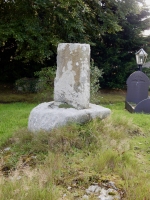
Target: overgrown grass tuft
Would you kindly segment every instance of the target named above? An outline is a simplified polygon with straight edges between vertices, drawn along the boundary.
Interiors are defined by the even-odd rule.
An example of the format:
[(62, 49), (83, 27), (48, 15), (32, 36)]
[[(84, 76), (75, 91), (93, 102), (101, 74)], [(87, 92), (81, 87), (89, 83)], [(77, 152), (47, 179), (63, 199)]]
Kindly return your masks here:
[[(122, 194), (122, 198), (126, 200), (134, 200), (149, 199), (150, 175), (150, 171), (149, 167), (150, 161), (150, 130), (149, 125), (150, 115), (138, 114), (131, 114), (124, 109), (123, 97), (118, 97), (115, 93), (115, 97), (111, 93), (111, 101), (104, 101), (112, 111), (111, 116), (103, 120), (96, 119), (86, 124), (82, 125), (71, 124), (54, 130), (48, 133), (42, 132), (38, 134), (33, 134), (27, 130), (27, 123), (30, 110), (35, 106), (35, 104), (19, 103), (4, 105), (0, 104), (0, 130), (2, 130), (0, 136), (1, 140), (0, 165), (0, 199), (12, 199), (19, 200), (20, 198), (24, 200), (29, 199), (33, 200), (40, 199), (64, 199), (68, 200), (80, 199), (85, 194), (85, 190), (94, 183), (101, 185), (109, 181), (113, 181), (118, 189)], [(91, 199), (96, 199), (95, 195), (88, 198)]]

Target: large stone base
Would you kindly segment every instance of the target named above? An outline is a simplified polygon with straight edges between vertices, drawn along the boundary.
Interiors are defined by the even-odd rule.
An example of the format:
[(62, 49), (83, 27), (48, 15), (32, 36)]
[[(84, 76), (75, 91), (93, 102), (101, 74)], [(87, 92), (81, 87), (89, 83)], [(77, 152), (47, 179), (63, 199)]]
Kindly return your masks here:
[(38, 132), (42, 130), (47, 132), (53, 129), (58, 127), (63, 126), (69, 123), (84, 123), (89, 121), (97, 117), (101, 119), (105, 118), (110, 115), (110, 109), (99, 106), (94, 104), (90, 104), (88, 109), (76, 110), (78, 109), (72, 108), (60, 108), (66, 106), (60, 102), (61, 103), (57, 103), (53, 101), (53, 102), (42, 103), (35, 107), (31, 112), (29, 117), (28, 126), (29, 131), (34, 132)]

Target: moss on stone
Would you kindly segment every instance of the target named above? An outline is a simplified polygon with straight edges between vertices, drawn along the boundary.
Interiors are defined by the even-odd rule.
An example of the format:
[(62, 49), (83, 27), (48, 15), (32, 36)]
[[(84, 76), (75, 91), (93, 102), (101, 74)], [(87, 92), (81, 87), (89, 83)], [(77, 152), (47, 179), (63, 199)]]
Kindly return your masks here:
[(72, 105), (65, 103), (62, 104), (61, 105), (60, 103), (59, 108), (67, 108), (65, 109), (70, 108), (74, 108)]

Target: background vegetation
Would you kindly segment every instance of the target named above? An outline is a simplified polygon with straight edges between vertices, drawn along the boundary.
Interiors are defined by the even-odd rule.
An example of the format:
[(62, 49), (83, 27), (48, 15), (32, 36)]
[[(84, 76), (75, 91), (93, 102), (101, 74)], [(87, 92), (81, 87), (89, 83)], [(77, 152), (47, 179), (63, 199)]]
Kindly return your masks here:
[(33, 79), (35, 71), (40, 71), (43, 67), (56, 66), (57, 45), (61, 42), (70, 42), (89, 43), (91, 46), (91, 56), (98, 68), (103, 70), (103, 81), (100, 85), (104, 88), (121, 88), (125, 86), (125, 82), (128, 75), (136, 69), (135, 59), (134, 59), (136, 51), (143, 47), (145, 51), (149, 52), (149, 37), (144, 38), (140, 32), (150, 27), (149, 11), (143, 0), (126, 0), (122, 1), (118, 0), (95, 0), (91, 1), (83, 0), (72, 0), (68, 1), (60, 0), (55, 0), (51, 1), (47, 0), (14, 0), (5, 1), (0, 0), (0, 82), (14, 82), (18, 79), (25, 77)]

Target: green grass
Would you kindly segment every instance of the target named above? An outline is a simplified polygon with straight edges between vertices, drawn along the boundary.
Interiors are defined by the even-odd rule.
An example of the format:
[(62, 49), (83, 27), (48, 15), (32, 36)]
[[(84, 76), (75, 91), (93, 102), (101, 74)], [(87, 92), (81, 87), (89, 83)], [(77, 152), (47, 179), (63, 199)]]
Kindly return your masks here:
[[(83, 125), (78, 125), (74, 124), (59, 128), (48, 133), (41, 132), (38, 135), (30, 133), (27, 129), (27, 123), (29, 114), (31, 110), (36, 104), (26, 103), (22, 103), (0, 104), (0, 137), (1, 141), (0, 164), (0, 200), (12, 199), (19, 200), (21, 199), (25, 200), (29, 199), (34, 200), (41, 199), (46, 200), (50, 199), (57, 200), (61, 199), (72, 200), (79, 199), (85, 194), (85, 190), (93, 183), (97, 183), (101, 185), (108, 180), (114, 181), (116, 186), (122, 193), (125, 200), (140, 200), (149, 199), (150, 177), (150, 126), (149, 128), (150, 115), (144, 114), (132, 114), (125, 110), (124, 100), (125, 96), (124, 92), (113, 92), (108, 93), (102, 92), (98, 100), (101, 104), (111, 109), (111, 116), (106, 119), (102, 120), (97, 119)], [(90, 196), (89, 199), (98, 199), (94, 196)]]
[(10, 104), (0, 104), (0, 145), (4, 143), (12, 134), (13, 133), (19, 129), (26, 127), (27, 127), (29, 113), (31, 110), (35, 105), (36, 104), (18, 103), (14, 103)]

